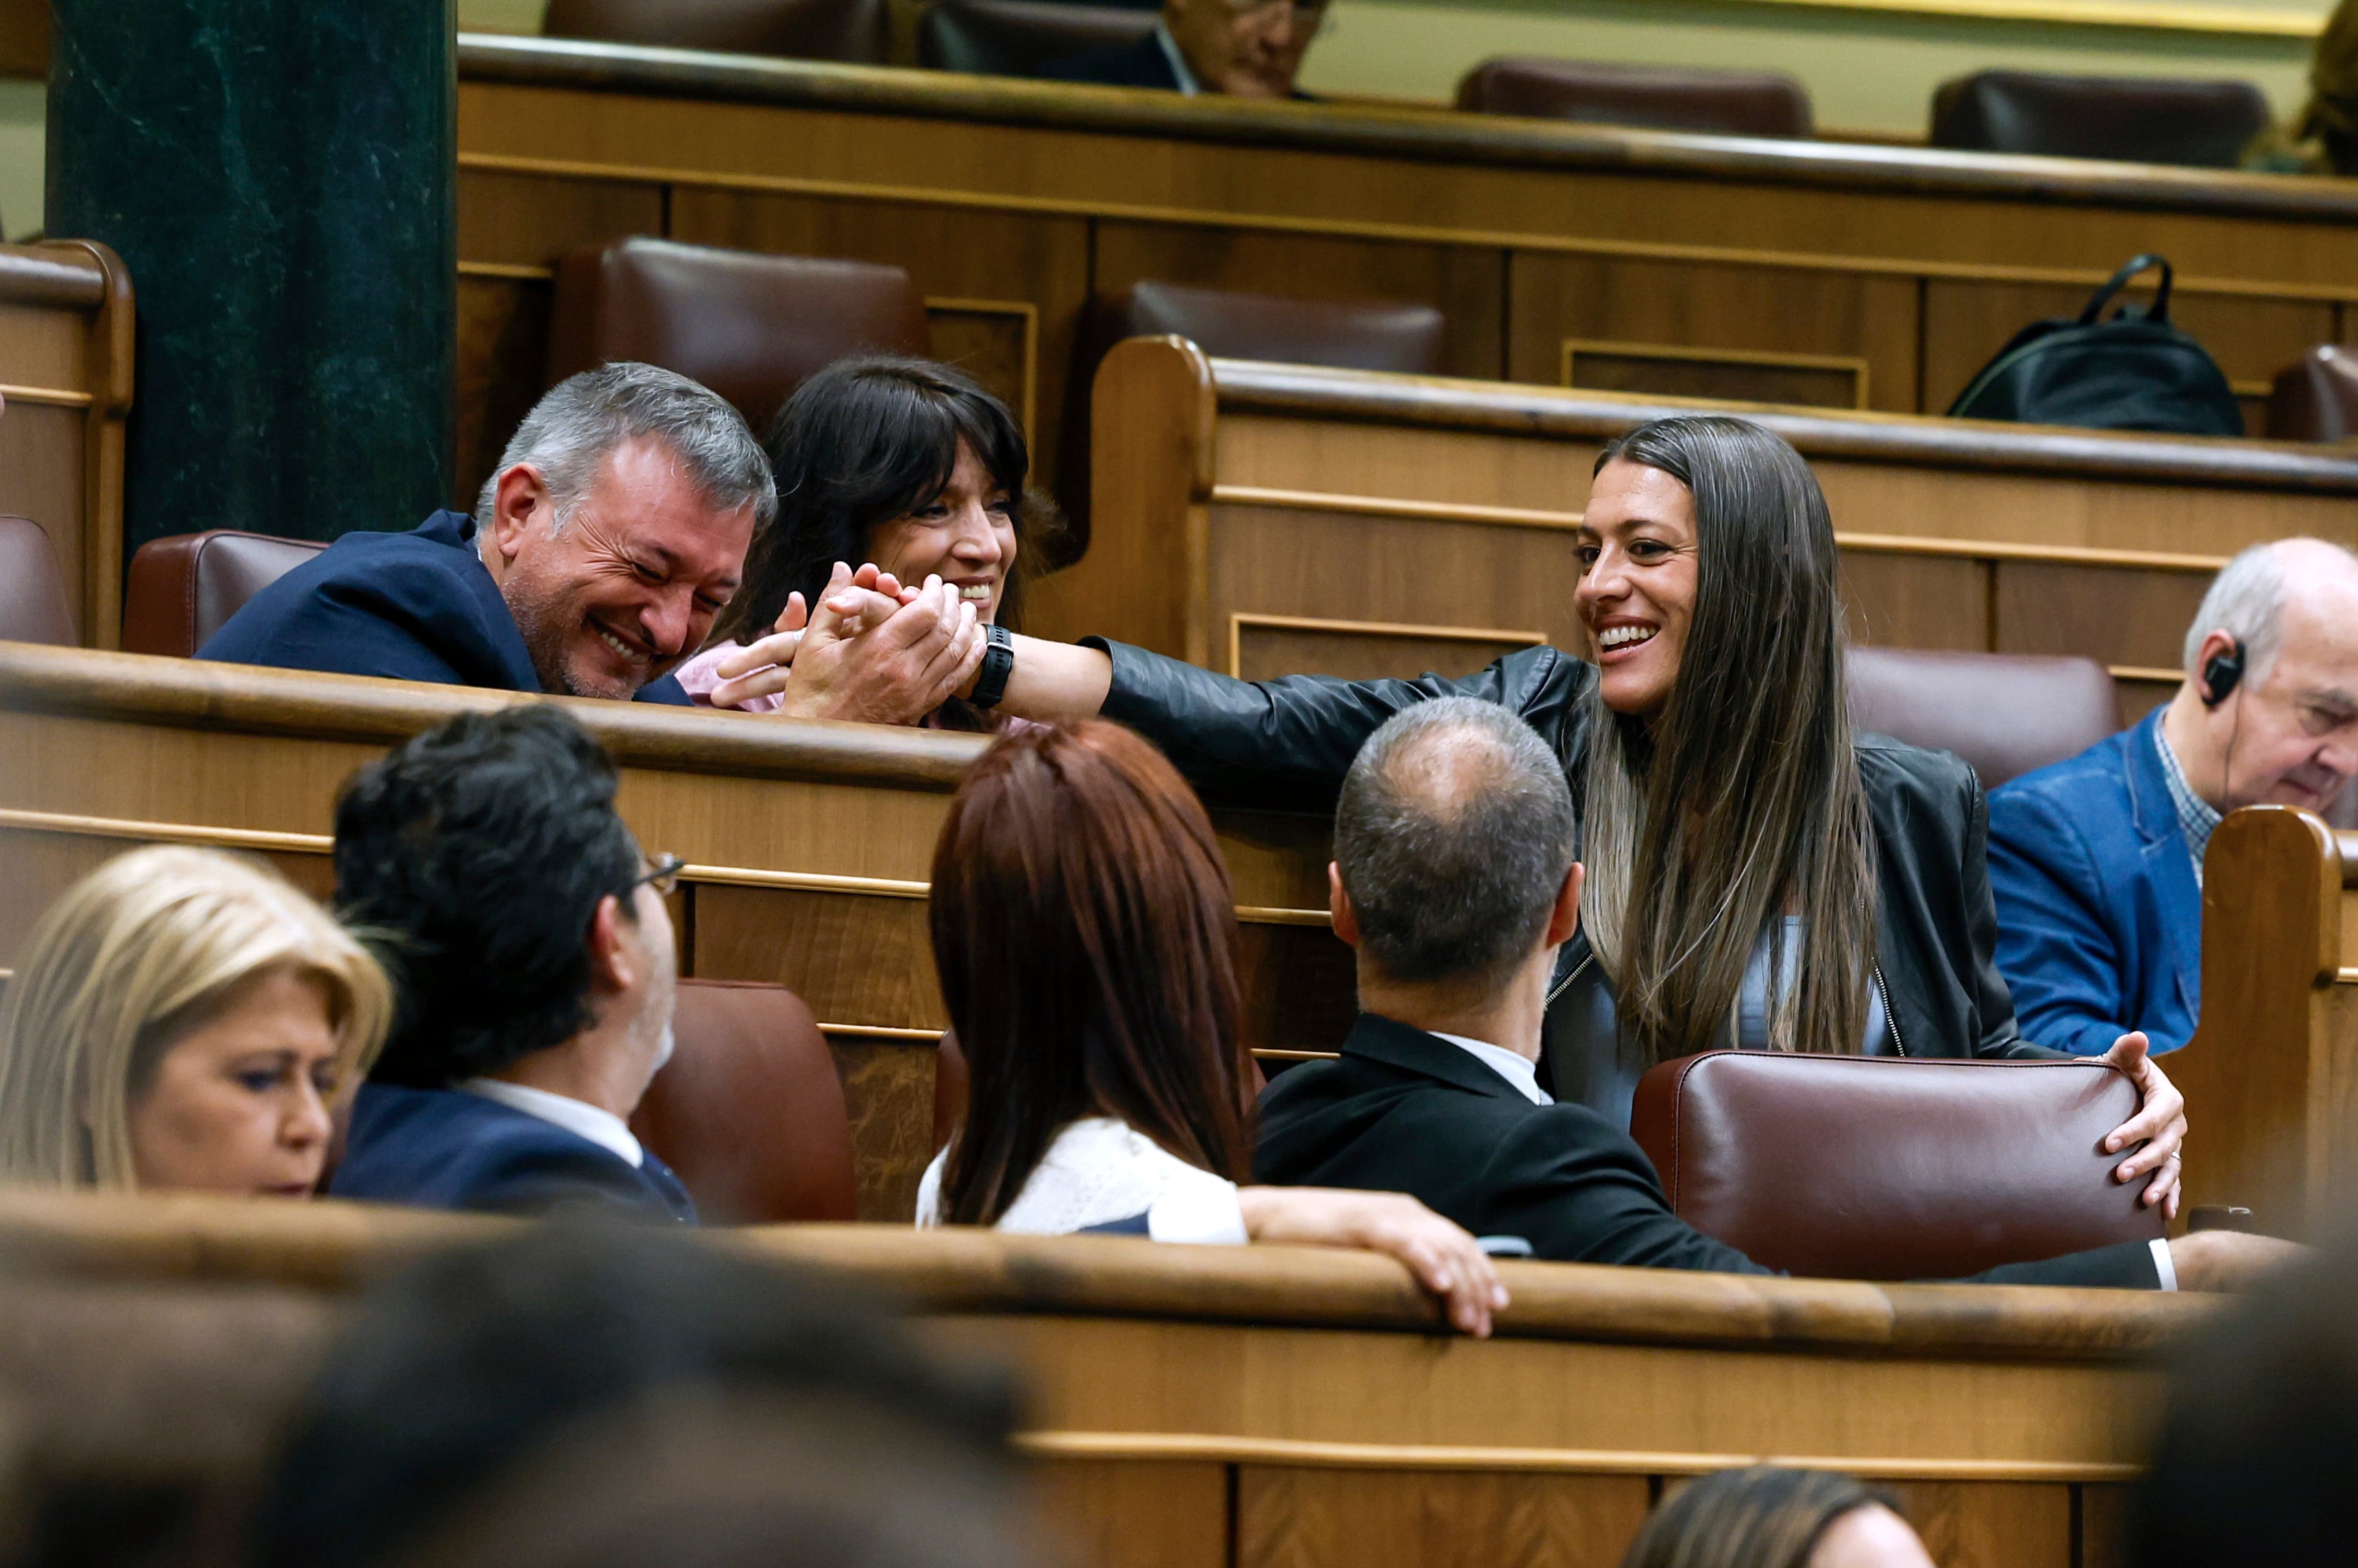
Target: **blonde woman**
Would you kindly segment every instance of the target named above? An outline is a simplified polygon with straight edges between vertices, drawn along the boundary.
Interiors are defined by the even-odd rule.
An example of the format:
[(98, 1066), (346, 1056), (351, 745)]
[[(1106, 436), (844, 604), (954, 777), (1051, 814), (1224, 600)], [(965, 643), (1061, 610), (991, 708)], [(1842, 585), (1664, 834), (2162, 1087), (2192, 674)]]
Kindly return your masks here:
[(392, 995), (379, 966), (325, 911), (262, 864), (212, 850), (159, 846), (122, 855), (72, 886), (42, 918), (0, 1006), (0, 1181), (52, 1186), (308, 1197), (324, 1171), (336, 1096), (362, 1075), (390, 1024)]

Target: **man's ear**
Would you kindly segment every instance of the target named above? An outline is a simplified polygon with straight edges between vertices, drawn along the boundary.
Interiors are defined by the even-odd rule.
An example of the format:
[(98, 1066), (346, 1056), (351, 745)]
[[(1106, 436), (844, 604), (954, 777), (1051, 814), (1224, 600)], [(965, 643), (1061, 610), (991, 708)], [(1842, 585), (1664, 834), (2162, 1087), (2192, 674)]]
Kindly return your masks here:
[(1552, 912), (1546, 934), (1546, 946), (1552, 949), (1571, 939), (1577, 930), (1580, 895), (1585, 882), (1585, 866), (1576, 860), (1569, 869)]
[(593, 991), (615, 995), (633, 988), (641, 975), (641, 958), (632, 936), (618, 896), (611, 894), (602, 897), (593, 914), (587, 938)]
[(519, 463), (502, 471), (495, 483), (492, 524), (485, 546), (485, 563), (496, 574), (514, 562), (530, 535), (553, 515), (553, 502), (541, 471), (532, 463)]
[(1359, 943), (1359, 933), (1354, 910), (1342, 881), (1338, 864), (1331, 861), (1328, 868), (1330, 890), (1330, 913), (1334, 931), (1337, 937), (1356, 948)]

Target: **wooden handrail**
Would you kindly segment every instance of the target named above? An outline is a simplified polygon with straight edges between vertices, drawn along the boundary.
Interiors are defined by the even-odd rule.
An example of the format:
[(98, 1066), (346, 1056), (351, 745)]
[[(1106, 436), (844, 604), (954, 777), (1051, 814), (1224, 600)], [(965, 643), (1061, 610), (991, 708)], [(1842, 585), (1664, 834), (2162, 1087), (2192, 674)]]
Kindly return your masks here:
[(111, 283), (106, 269), (91, 252), (78, 244), (54, 243), (0, 245), (0, 298), (12, 302), (93, 309), (106, 300)]
[[(1641, 1344), (1824, 1350), (1851, 1355), (2143, 1362), (2210, 1312), (2202, 1298), (2141, 1292), (1983, 1286), (1887, 1285), (1552, 1263), (1504, 1263), (1500, 1269), (1514, 1302), (1498, 1321), (1501, 1336)], [(703, 1233), (720, 1245), (844, 1273), (928, 1313), (1084, 1314), (1441, 1332), (1435, 1307), (1396, 1262), (1367, 1253), (1269, 1247), (1184, 1247), (1121, 1238), (1018, 1236), (972, 1228), (922, 1232), (900, 1226), (801, 1225)], [(383, 1269), (437, 1248), (493, 1238), (516, 1221), (336, 1203), (86, 1194), (0, 1190), (0, 1256), (19, 1268), (84, 1277), (265, 1281), (348, 1291)]]
[(2340, 222), (2358, 218), (2358, 189), (2345, 180), (1842, 143), (1724, 137), (1369, 104), (1311, 104), (1168, 94), (914, 70), (785, 59), (544, 38), (460, 33), (457, 59), (462, 80), (611, 90), (644, 94), (1028, 125), (1471, 164), (1848, 187), (1871, 190)]
[(987, 745), (989, 738), (906, 728), (719, 713), (660, 705), (557, 697), (152, 656), (0, 642), (0, 708), (176, 724), (197, 722), (219, 730), (353, 741), (398, 741), (464, 711), (490, 711), (525, 700), (556, 701), (579, 719), (620, 764), (754, 777), (818, 780), (946, 792)]
[(1607, 439), (1646, 421), (1682, 412), (1738, 413), (1782, 436), (1811, 459), (1846, 459), (2144, 482), (2192, 482), (2213, 486), (2358, 495), (2358, 455), (2310, 445), (2270, 444), (2234, 439), (2046, 427), (1866, 412), (1801, 413), (1788, 407), (1551, 388), (1510, 384), (1214, 359), (1210, 362), (1220, 409), (1567, 438)]

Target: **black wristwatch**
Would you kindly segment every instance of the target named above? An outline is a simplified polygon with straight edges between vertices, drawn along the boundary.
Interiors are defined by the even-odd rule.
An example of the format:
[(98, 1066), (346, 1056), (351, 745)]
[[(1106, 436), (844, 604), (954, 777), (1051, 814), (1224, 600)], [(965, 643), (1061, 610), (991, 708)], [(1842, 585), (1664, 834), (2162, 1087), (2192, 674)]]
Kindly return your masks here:
[(975, 688), (968, 700), (976, 708), (986, 709), (993, 708), (1002, 698), (1014, 665), (1012, 636), (1006, 629), (994, 623), (983, 628), (987, 643)]

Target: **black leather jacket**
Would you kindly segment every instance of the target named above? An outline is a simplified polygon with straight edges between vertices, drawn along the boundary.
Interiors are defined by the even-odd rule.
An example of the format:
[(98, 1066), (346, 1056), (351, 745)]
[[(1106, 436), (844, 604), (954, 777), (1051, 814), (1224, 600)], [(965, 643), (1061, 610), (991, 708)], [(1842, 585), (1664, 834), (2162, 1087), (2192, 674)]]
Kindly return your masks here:
[[(1088, 640), (1112, 655), (1115, 674), (1102, 713), (1152, 738), (1210, 804), (1330, 812), (1345, 774), (1365, 739), (1390, 715), (1419, 700), (1457, 694), (1496, 702), (1521, 715), (1555, 751), (1576, 779), (1585, 749), (1583, 701), (1596, 677), (1594, 667), (1550, 647), (1517, 652), (1463, 679), (1349, 681), (1310, 676), (1247, 684), (1128, 645)], [(1863, 734), (1856, 750), (1876, 839), (1878, 894), (1877, 981), (1884, 989), (1894, 1048), (1911, 1056), (2049, 1057), (2063, 1055), (2023, 1039), (1994, 957), (1996, 914), (1985, 866), (1987, 808), (1976, 775), (1956, 757)], [(1546, 1058), (1556, 1098), (1585, 1103), (1625, 1126), (1637, 1067), (1617, 1046), (1610, 992), (1582, 934), (1563, 947), (1549, 1004)]]

